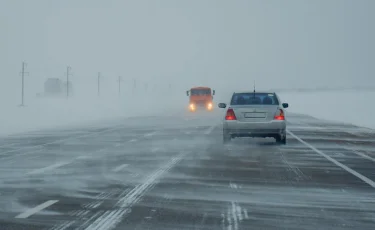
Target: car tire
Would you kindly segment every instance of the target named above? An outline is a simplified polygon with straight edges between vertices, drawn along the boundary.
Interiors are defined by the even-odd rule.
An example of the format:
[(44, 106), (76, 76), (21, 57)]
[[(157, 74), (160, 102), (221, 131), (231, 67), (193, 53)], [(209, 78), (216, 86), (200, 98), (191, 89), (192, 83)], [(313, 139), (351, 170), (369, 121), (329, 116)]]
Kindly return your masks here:
[(231, 137), (228, 133), (227, 135), (224, 131), (223, 136), (223, 143), (225, 144), (230, 142), (231, 141)]
[(277, 143), (279, 144), (286, 145), (286, 135), (282, 136), (283, 135), (280, 135), (275, 138)]
[(286, 145), (286, 136), (284, 136), (281, 141), (282, 146), (283, 145)]

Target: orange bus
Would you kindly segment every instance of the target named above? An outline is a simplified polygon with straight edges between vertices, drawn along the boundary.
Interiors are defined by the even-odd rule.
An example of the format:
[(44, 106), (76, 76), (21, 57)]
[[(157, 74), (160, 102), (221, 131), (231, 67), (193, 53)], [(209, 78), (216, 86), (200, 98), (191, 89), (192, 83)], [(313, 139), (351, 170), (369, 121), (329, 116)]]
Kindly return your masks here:
[(213, 90), (209, 87), (194, 87), (187, 91), (186, 92), (187, 96), (189, 96), (189, 110), (191, 111), (195, 111), (198, 109), (204, 109), (210, 111), (213, 109), (213, 95), (215, 95), (215, 90)]

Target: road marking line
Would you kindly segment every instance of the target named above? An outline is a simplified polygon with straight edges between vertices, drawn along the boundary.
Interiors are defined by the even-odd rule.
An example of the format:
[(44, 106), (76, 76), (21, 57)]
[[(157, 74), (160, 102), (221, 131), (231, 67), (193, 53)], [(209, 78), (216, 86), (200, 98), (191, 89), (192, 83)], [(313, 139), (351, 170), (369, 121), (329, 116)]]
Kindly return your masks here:
[(229, 207), (228, 206), (227, 213), (227, 221), (228, 223), (227, 230), (232, 230), (232, 224), (231, 211)]
[(16, 149), (7, 151), (5, 152), (1, 152), (0, 155), (6, 155), (4, 154), (15, 152), (26, 149), (32, 149), (42, 147), (53, 144), (61, 143), (65, 142), (69, 140), (79, 139), (85, 137), (93, 136), (108, 132), (123, 128), (124, 127), (118, 127), (118, 126), (115, 128), (110, 128), (102, 131), (96, 132), (91, 133), (79, 136), (66, 138), (67, 139), (62, 139), (47, 143), (26, 147)]
[(118, 166), (111, 171), (115, 172), (118, 172), (122, 170), (123, 169), (129, 165), (127, 164), (123, 164)]
[(236, 210), (236, 204), (235, 202), (231, 202), (232, 204), (232, 208), (231, 212), (234, 224), (234, 230), (237, 230), (238, 228), (238, 218)]
[(117, 143), (116, 145), (115, 143), (115, 147), (118, 147), (122, 145), (121, 143)]
[(243, 220), (242, 209), (242, 208), (238, 203), (236, 207), (237, 211), (236, 209), (237, 213), (237, 216), (240, 222)]
[(112, 211), (108, 210), (101, 216), (94, 221), (91, 225), (84, 229), (95, 230), (113, 229), (112, 228), (113, 225), (117, 225), (120, 221), (120, 217), (121, 217), (126, 214), (129, 210), (118, 210)]
[(249, 219), (248, 213), (247, 209), (244, 209), (244, 213), (245, 219)]
[(222, 229), (224, 230), (225, 228), (225, 214), (223, 213), (221, 213), (221, 215), (222, 221), (221, 219)]
[(375, 159), (363, 153), (350, 148), (344, 148), (347, 150), (353, 152), (358, 155), (362, 157), (371, 161), (375, 162)]
[(212, 126), (206, 130), (205, 134), (208, 135), (215, 129), (216, 125), (215, 125), (213, 126)]
[(350, 151), (352, 151), (356, 154), (360, 156), (364, 157), (364, 158), (369, 160), (375, 162), (375, 159), (363, 153), (353, 150)]
[(12, 143), (10, 144), (5, 144), (0, 146), (0, 148), (4, 148), (16, 145), (16, 143)]
[(289, 134), (300, 142), (308, 147), (317, 153), (333, 163), (338, 166), (355, 176), (363, 181), (372, 187), (375, 188), (375, 182), (363, 175), (359, 173), (345, 165), (341, 163), (317, 149), (315, 147), (304, 141), (300, 138), (291, 132), (292, 131), (287, 130), (288, 135)]
[(155, 147), (151, 149), (151, 152), (154, 153), (159, 151), (161, 149), (159, 147)]
[(145, 137), (149, 137), (154, 135), (158, 132), (155, 131), (154, 132), (148, 133), (143, 136)]
[(103, 215), (99, 216), (95, 221), (85, 228), (87, 230), (109, 230), (115, 228), (117, 224), (121, 222), (125, 214), (126, 214), (130, 211), (132, 206), (137, 203), (146, 192), (153, 187), (163, 174), (170, 170), (174, 166), (183, 159), (187, 152), (182, 152), (175, 157), (166, 164), (154, 172), (149, 175), (143, 183), (137, 186), (128, 193), (117, 202), (116, 206), (118, 206), (122, 209), (116, 210), (110, 210), (106, 211)]
[(27, 211), (16, 216), (15, 218), (27, 218), (32, 215), (52, 205), (58, 202), (58, 200), (49, 200), (35, 207), (28, 210)]
[(138, 177), (140, 175), (137, 173), (132, 173), (131, 176), (134, 177)]
[(42, 173), (49, 170), (55, 169), (62, 166), (71, 163), (69, 162), (63, 162), (55, 164), (42, 168), (36, 169), (27, 173), (29, 175), (33, 174), (37, 174)]
[(132, 139), (128, 142), (136, 142), (138, 140), (136, 139)]
[[(26, 155), (30, 155), (34, 153), (41, 153), (41, 151), (39, 150), (34, 150), (34, 151), (17, 154), (12, 155), (14, 154), (12, 154), (8, 156), (5, 156), (1, 158), (2, 161), (7, 160), (13, 160), (17, 158), (15, 157), (18, 157)], [(1, 153), (0, 156), (2, 155)]]
[(237, 185), (234, 183), (230, 183), (230, 188), (237, 189)]
[(85, 159), (89, 159), (93, 157), (91, 156), (81, 156), (74, 158), (77, 160)]

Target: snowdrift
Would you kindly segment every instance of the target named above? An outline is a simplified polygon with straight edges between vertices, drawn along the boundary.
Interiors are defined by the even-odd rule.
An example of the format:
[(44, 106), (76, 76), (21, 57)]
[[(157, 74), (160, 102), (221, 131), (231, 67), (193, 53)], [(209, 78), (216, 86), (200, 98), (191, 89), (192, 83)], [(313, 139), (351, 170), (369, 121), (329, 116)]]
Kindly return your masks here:
[(373, 105), (373, 101), (375, 97), (375, 92), (354, 90), (342, 90), (344, 91), (321, 92), (307, 92), (279, 93), (280, 96), (283, 102), (288, 102), (290, 106), (287, 112), (292, 112), (306, 114), (321, 119), (352, 124), (364, 127), (375, 129), (375, 121), (374, 117), (375, 113), (375, 108)]
[(85, 97), (81, 96), (68, 98), (64, 97), (57, 98), (43, 97), (28, 98), (25, 104), (25, 107), (21, 107), (17, 104), (3, 103), (1, 116), (0, 133), (1, 136), (42, 129), (57, 128), (69, 126), (74, 127), (92, 125), (90, 124), (104, 125), (114, 119), (141, 116), (148, 116), (161, 115), (167, 111), (171, 114), (183, 111), (187, 105), (186, 98), (181, 92), (180, 97), (171, 97), (167, 95), (150, 94), (135, 95), (127, 94), (108, 96), (95, 96)]

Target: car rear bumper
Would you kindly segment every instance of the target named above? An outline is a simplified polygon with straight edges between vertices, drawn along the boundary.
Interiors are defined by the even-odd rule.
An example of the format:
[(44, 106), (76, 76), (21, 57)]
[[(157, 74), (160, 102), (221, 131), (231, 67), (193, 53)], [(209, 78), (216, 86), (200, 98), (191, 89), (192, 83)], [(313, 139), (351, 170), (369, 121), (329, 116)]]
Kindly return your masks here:
[(269, 122), (250, 122), (228, 121), (223, 122), (223, 129), (224, 133), (233, 137), (274, 137), (278, 135), (285, 135), (286, 125), (286, 121), (278, 121), (274, 120)]

